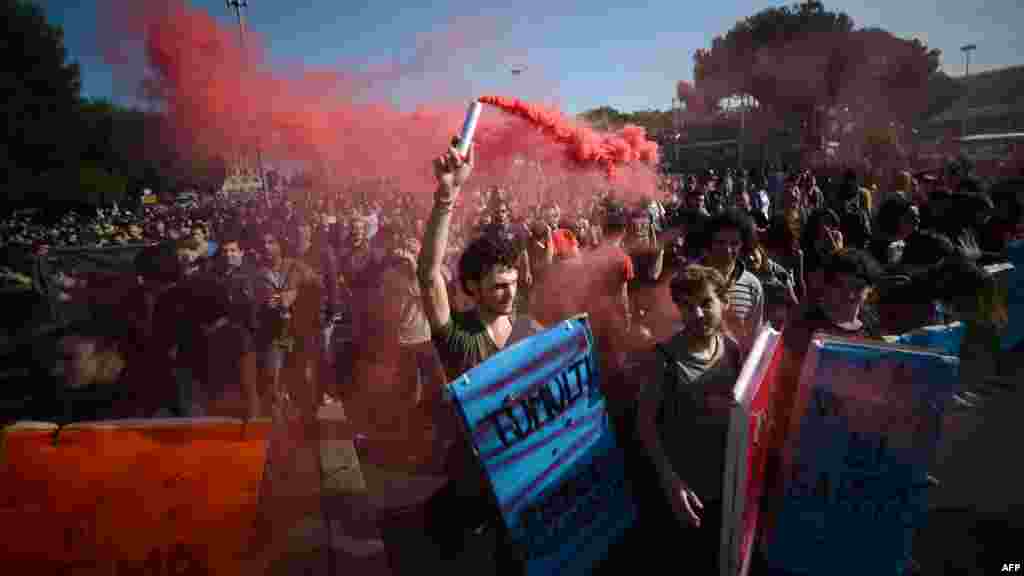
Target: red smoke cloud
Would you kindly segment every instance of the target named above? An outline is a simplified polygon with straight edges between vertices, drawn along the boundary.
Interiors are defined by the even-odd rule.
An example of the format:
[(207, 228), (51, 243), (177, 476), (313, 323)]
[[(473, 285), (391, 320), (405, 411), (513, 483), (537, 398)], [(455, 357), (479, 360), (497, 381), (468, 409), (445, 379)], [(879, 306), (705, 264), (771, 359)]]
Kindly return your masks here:
[(517, 99), (498, 96), (482, 96), (479, 101), (498, 107), (511, 114), (527, 120), (541, 129), (546, 134), (557, 142), (568, 147), (567, 152), (573, 160), (582, 164), (598, 164), (602, 166), (610, 179), (614, 177), (617, 166), (639, 161), (651, 164), (657, 162), (658, 150), (657, 144), (646, 139), (645, 130), (641, 127), (630, 125), (623, 127), (617, 134), (600, 134), (585, 126), (571, 123), (558, 112), (524, 102)]
[[(711, 49), (697, 51), (694, 74), (697, 79), (696, 91), (681, 81), (677, 87), (678, 95), (685, 100), (694, 95), (705, 100), (710, 108), (721, 98), (741, 93), (752, 95), (759, 103), (758, 109), (747, 116), (747, 134), (756, 140), (760, 135), (783, 128), (797, 129), (806, 142), (840, 140), (839, 161), (857, 167), (870, 156), (887, 172), (905, 167), (904, 149), (895, 144), (879, 148), (870, 143), (878, 132), (898, 132), (892, 140), (908, 137), (909, 127), (927, 108), (929, 75), (938, 66), (937, 53), (917, 41), (899, 38), (881, 29), (817, 28), (809, 23), (807, 28), (788, 32), (781, 26), (769, 38), (759, 38), (772, 30), (739, 26), (725, 38), (716, 38)], [(815, 112), (821, 110), (836, 114), (835, 119)], [(821, 151), (807, 157), (811, 162)], [(853, 131), (839, 130), (848, 125)]]
[[(417, 42), (418, 53), (402, 63), (368, 65), (361, 70), (293, 65), (282, 71), (269, 66), (259, 35), (247, 30), (245, 52), (240, 48), (237, 28), (219, 24), (214, 18), (180, 0), (129, 3), (122, 0), (106, 0), (105, 51), (117, 74), (140, 76), (138, 68), (148, 69), (147, 87), (158, 99), (179, 136), (177, 146), (196, 146), (208, 152), (230, 155), (241, 148), (262, 150), (265, 158), (316, 163), (329, 167), (332, 187), (343, 189), (367, 180), (386, 179), (403, 192), (430, 194), (434, 186), (430, 162), (461, 127), (465, 102), (445, 102), (422, 106), (412, 112), (404, 112), (382, 97), (374, 101), (373, 94), (383, 94), (398, 77), (428, 71), (439, 61), (452, 70), (462, 41), (475, 42), (454, 32), (448, 35), (433, 33)], [(566, 202), (575, 194), (593, 192), (597, 184), (590, 174), (594, 165), (616, 174), (620, 197), (634, 198), (655, 193), (656, 144), (647, 142), (642, 129), (629, 127), (614, 135), (600, 135), (581, 124), (573, 126), (556, 112), (550, 110), (527, 121), (484, 113), (477, 132), (477, 167), (473, 184), (497, 183), (509, 185), (509, 178), (525, 184), (517, 158), (539, 167), (540, 174), (530, 186), (544, 186), (543, 197)], [(539, 110), (537, 106), (495, 97), (491, 103), (519, 106), (523, 110)], [(534, 122), (541, 121), (556, 139), (539, 137)], [(512, 190), (529, 203), (541, 190)], [(145, 64), (136, 61), (139, 51), (145, 55)], [(440, 53), (450, 51), (448, 64)]]

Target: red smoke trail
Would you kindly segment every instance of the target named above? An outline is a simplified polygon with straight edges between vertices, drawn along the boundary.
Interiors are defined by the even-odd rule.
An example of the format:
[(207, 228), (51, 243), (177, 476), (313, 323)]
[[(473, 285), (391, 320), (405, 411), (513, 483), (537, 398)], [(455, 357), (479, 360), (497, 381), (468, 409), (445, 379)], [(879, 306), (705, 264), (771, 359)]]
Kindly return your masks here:
[[(142, 3), (123, 0), (102, 0), (98, 3), (102, 50), (120, 81), (142, 78), (171, 127), (174, 141), (157, 143), (182, 149), (195, 148), (232, 157), (236, 151), (260, 149), (271, 167), (278, 160), (325, 167), (330, 176), (318, 185), (318, 193), (358, 189), (373, 197), (379, 193), (364, 188), (367, 181), (385, 180), (392, 188), (417, 195), (428, 205), (434, 185), (430, 161), (460, 127), (466, 105), (454, 98), (423, 105), (411, 112), (401, 111), (391, 97), (395, 94), (414, 96), (444, 91), (452, 83), (443, 71), (455, 68), (468, 51), (459, 49), (466, 42), (477, 43), (479, 39), (460, 36), (457, 31), (432, 33), (417, 45), (417, 54), (402, 63), (360, 67), (311, 67), (295, 61), (286, 66), (271, 66), (263, 38), (256, 30), (247, 31), (245, 51), (239, 47), (237, 29), (180, 0), (153, 0)], [(609, 188), (609, 182), (593, 166), (615, 175), (615, 193), (624, 201), (657, 194), (654, 164), (658, 150), (639, 127), (628, 127), (614, 135), (602, 135), (555, 112), (533, 115), (548, 127), (542, 134), (527, 114), (525, 121), (485, 111), (477, 131), (477, 164), (472, 181), (474, 188), (503, 184), (524, 205), (552, 199), (567, 207), (572, 201)], [(409, 75), (422, 78), (411, 93)], [(538, 107), (519, 104), (530, 111)]]
[(497, 96), (484, 96), (478, 99), (484, 103), (497, 107), (511, 114), (524, 119), (541, 128), (543, 132), (560, 144), (568, 147), (567, 152), (574, 161), (581, 164), (599, 164), (604, 168), (609, 179), (614, 179), (618, 165), (627, 164), (639, 161), (651, 164), (657, 163), (658, 153), (658, 144), (647, 140), (645, 130), (641, 127), (630, 125), (623, 127), (617, 134), (601, 134), (585, 126), (573, 124), (558, 112), (512, 98)]

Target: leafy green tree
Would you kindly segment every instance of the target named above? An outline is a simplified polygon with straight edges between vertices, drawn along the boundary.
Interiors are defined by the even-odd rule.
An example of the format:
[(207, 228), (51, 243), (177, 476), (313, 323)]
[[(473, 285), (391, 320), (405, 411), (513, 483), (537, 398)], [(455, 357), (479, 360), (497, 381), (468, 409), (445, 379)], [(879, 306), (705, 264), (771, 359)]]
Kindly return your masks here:
[(698, 50), (694, 57), (696, 88), (709, 103), (734, 94), (750, 94), (761, 104), (757, 114), (774, 120), (774, 129), (798, 126), (807, 143), (817, 142), (825, 132), (825, 111), (840, 108), (847, 109), (861, 127), (889, 126), (893, 123), (911, 123), (926, 111), (929, 80), (937, 73), (940, 53), (915, 39), (901, 39), (882, 29), (856, 29), (853, 20), (846, 13), (827, 11), (821, 1), (809, 0), (797, 5), (768, 8), (740, 21), (723, 36), (714, 37), (710, 49)]
[(613, 107), (607, 106), (601, 106), (601, 107), (583, 112), (579, 116), (595, 127), (604, 130), (613, 129), (621, 126), (626, 122), (624, 114)]
[(78, 65), (67, 61), (62, 29), (47, 22), (41, 9), (35, 4), (21, 0), (4, 0), (4, 65), (0, 67), (0, 88), (6, 112), (7, 137), (0, 147), (0, 181), (6, 179), (7, 186), (18, 187), (47, 172), (67, 165), (76, 153), (74, 143), (67, 138), (67, 127), (72, 125), (77, 113), (81, 85)]
[(104, 205), (114, 202), (124, 203), (128, 199), (127, 192), (127, 183), (124, 177), (110, 172), (104, 168), (91, 163), (81, 163), (79, 167), (79, 176), (77, 184), (77, 190), (81, 198), (91, 204)]
[(628, 124), (632, 124), (643, 127), (651, 135), (660, 133), (671, 128), (672, 124), (672, 118), (671, 111), (646, 110), (629, 113), (625, 113), (609, 106), (603, 106), (578, 114), (581, 118), (599, 130), (616, 130)]

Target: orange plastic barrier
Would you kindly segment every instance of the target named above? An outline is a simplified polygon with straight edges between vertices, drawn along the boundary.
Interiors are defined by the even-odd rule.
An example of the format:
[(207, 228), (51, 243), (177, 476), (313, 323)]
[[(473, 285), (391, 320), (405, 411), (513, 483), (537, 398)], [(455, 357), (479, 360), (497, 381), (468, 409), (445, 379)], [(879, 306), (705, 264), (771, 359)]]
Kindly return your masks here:
[(60, 430), (46, 423), (18, 423), (3, 430), (0, 447), (0, 563), (9, 574), (161, 575), (238, 574), (249, 572), (244, 569), (266, 454), (266, 434), (269, 426), (247, 425), (236, 419), (195, 419), (131, 420), (76, 424)]

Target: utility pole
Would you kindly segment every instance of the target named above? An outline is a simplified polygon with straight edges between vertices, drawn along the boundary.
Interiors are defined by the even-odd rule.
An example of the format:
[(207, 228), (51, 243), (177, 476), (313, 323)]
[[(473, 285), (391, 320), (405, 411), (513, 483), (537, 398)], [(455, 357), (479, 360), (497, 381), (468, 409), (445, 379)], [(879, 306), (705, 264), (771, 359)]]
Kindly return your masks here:
[(674, 124), (673, 144), (674, 168), (677, 172), (682, 170), (682, 166), (680, 146), (681, 133), (683, 129), (683, 122), (684, 102), (682, 98), (677, 97), (673, 99), (674, 105)]
[(244, 51), (245, 45), (243, 8), (247, 8), (248, 4), (247, 0), (226, 0), (227, 8), (236, 10), (235, 11), (238, 22), (239, 30), (240, 45)]
[(977, 49), (977, 44), (968, 44), (961, 47), (961, 51), (965, 54), (965, 69), (964, 82), (966, 90), (965, 101), (961, 129), (961, 137), (967, 137), (967, 130), (970, 99), (969, 69), (970, 57), (971, 52)]
[[(243, 9), (248, 8), (248, 0), (226, 0), (227, 7), (234, 10), (237, 18), (238, 24), (240, 49), (241, 49), (243, 58), (245, 58), (246, 47), (245, 38), (245, 25)], [(263, 168), (261, 151), (257, 148), (256, 155), (257, 168), (259, 181), (267, 207), (270, 208), (271, 203), (270, 198), (270, 192), (267, 186)], [(244, 148), (240, 152), (240, 156), (244, 156), (245, 152)]]
[(678, 167), (678, 149), (675, 144), (677, 135), (679, 130), (678, 123), (678, 110), (677, 106), (678, 98), (674, 96), (672, 99), (671, 109), (672, 121), (671, 132), (670, 130), (672, 151), (670, 168), (668, 172), (674, 172)]
[(738, 140), (737, 161), (737, 170), (744, 170), (744, 151), (746, 139), (746, 132), (745, 121), (747, 101), (747, 94), (740, 94), (740, 131)]

